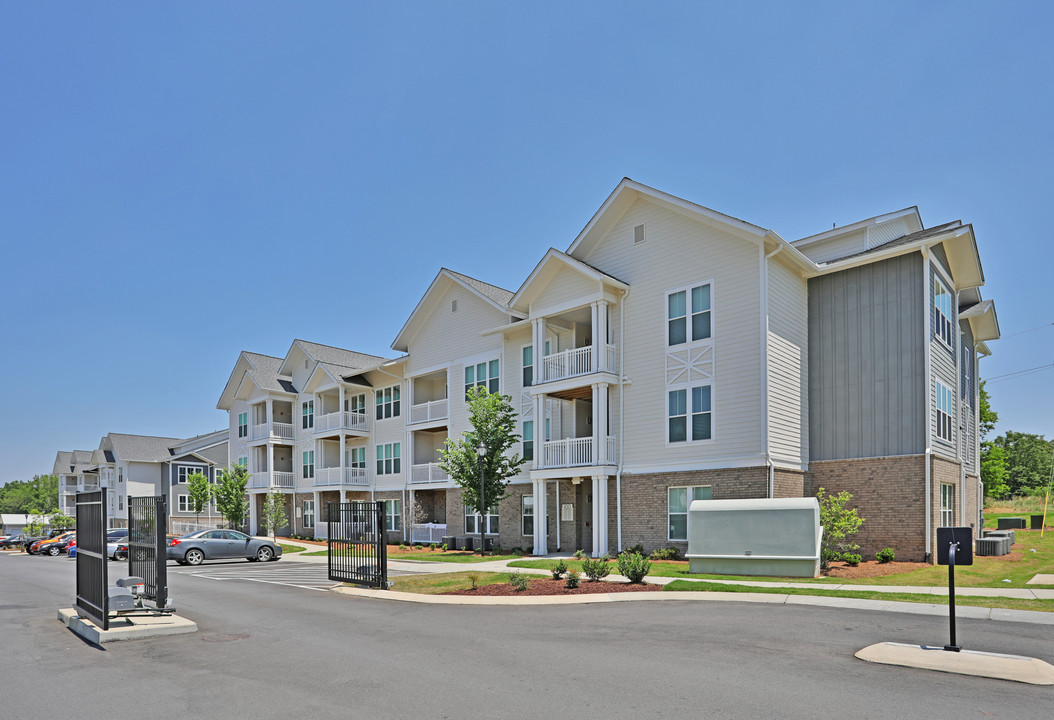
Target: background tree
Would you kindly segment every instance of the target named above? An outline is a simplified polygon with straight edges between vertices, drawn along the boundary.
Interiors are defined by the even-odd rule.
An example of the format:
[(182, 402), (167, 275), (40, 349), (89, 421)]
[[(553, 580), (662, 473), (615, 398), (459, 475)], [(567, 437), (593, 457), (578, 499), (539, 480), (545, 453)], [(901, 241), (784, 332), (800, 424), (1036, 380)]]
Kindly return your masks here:
[(841, 560), (846, 554), (854, 553), (860, 546), (848, 539), (857, 532), (866, 519), (858, 517), (857, 509), (848, 507), (853, 495), (845, 490), (836, 495), (827, 493), (822, 486), (817, 492), (820, 508), (820, 523), (823, 528), (821, 543), (821, 569), (827, 569), (832, 561)]
[(219, 472), (218, 482), (212, 489), (212, 494), (217, 506), (217, 510), (226, 520), (231, 527), (240, 527), (245, 523), (245, 519), (248, 512), (248, 502), (245, 498), (245, 490), (249, 477), (247, 469), (244, 465), (237, 464)]
[(58, 511), (58, 477), (54, 475), (35, 475), (31, 481), (11, 481), (0, 488), (0, 512), (16, 514), (40, 510), (46, 513)]
[(60, 512), (56, 512), (50, 515), (49, 520), (50, 527), (53, 529), (68, 529), (76, 527), (76, 520), (75, 518)]
[(485, 529), (486, 508), (481, 507), (480, 492), (480, 473), (481, 461), (477, 454), (477, 447), (486, 444), (487, 452), (482, 460), (484, 501), (488, 507), (496, 507), (507, 494), (508, 479), (517, 474), (526, 461), (517, 454), (509, 452), (520, 439), (520, 435), (516, 433), (517, 415), (513, 409), (510, 397), (490, 392), (480, 385), (469, 389), (467, 396), (470, 430), (463, 432), (459, 440), (447, 439), (444, 448), (439, 450), (442, 460), (439, 464), (461, 490), (461, 498), (466, 507), (476, 509), (480, 516), (481, 529)]
[(980, 381), (979, 386), (979, 432), (981, 441), (980, 446), (980, 473), (986, 496), (992, 498), (1001, 499), (1007, 497), (1009, 493), (1009, 488), (1006, 482), (1007, 469), (1006, 454), (1002, 447), (987, 439), (988, 434), (993, 430), (998, 421), (998, 415), (991, 407), (989, 394), (987, 393), (985, 381)]
[(269, 492), (266, 497), (263, 505), (262, 516), (266, 531), (277, 543), (277, 530), (287, 524), (288, 518), (285, 498), (281, 493)]
[(206, 476), (201, 473), (195, 472), (190, 475), (187, 479), (187, 487), (190, 503), (190, 510), (196, 514), (196, 523), (200, 523), (200, 515), (208, 506), (212, 499), (212, 491), (210, 485)]
[(996, 438), (992, 443), (1004, 450), (1006, 461), (1006, 485), (1009, 496), (1041, 493), (1047, 486), (1054, 457), (1054, 446), (1041, 435), (1017, 432), (1008, 430), (1005, 434)]

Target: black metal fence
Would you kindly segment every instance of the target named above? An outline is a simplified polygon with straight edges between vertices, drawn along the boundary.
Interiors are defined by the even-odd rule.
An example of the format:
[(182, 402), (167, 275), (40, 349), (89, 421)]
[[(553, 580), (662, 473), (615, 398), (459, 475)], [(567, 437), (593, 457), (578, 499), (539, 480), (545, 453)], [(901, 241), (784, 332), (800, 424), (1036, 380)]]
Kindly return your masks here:
[(328, 524), (328, 576), (330, 580), (352, 583), (374, 588), (387, 588), (387, 562), (384, 501), (369, 502), (328, 503), (327, 512)]
[(144, 596), (153, 601), (158, 608), (165, 608), (168, 601), (167, 562), (167, 502), (165, 496), (156, 497), (129, 497), (128, 575), (144, 578)]
[(76, 609), (104, 631), (108, 629), (108, 594), (106, 528), (106, 488), (94, 491), (76, 494), (77, 551), (76, 556)]

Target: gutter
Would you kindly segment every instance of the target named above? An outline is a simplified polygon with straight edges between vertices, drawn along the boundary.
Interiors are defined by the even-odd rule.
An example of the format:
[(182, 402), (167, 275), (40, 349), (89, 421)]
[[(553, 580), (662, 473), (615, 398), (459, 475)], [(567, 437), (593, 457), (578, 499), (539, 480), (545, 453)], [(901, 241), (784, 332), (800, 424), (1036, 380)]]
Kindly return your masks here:
[(931, 536), (933, 531), (932, 522), (932, 472), (931, 467), (932, 451), (932, 410), (933, 398), (931, 389), (933, 384), (931, 361), (931, 347), (930, 330), (932, 319), (929, 306), (930, 276), (930, 268), (931, 262), (929, 249), (932, 244), (919, 247), (924, 261), (922, 283), (923, 291), (922, 300), (926, 319), (923, 326), (926, 389), (924, 396), (926, 405), (925, 446), (924, 458), (925, 462), (925, 561), (930, 562), (933, 556)]
[(765, 255), (763, 243), (758, 254), (762, 257), (760, 266), (762, 315), (761, 332), (761, 355), (762, 429), (764, 457), (768, 471), (768, 498), (774, 498), (774, 465), (771, 458), (769, 417), (770, 409), (770, 401), (768, 389), (768, 369), (769, 361), (768, 346), (769, 322), (768, 271), (769, 260), (783, 250), (784, 244), (777, 245), (776, 249)]
[(622, 526), (622, 506), (621, 479), (623, 470), (625, 449), (624, 442), (625, 415), (624, 410), (625, 400), (624, 396), (625, 390), (625, 354), (624, 333), (626, 310), (626, 302), (631, 291), (627, 287), (620, 301), (619, 360), (619, 430), (618, 455), (619, 459), (616, 472), (616, 493), (617, 549), (620, 554), (623, 549)]

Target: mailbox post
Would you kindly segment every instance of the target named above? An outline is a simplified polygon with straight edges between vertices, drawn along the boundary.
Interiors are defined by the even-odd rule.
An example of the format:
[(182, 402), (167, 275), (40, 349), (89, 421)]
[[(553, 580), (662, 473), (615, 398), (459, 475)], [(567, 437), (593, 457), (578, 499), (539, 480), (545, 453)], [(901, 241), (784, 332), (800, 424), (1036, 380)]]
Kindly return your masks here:
[(972, 565), (973, 561), (972, 534), (972, 529), (968, 527), (938, 527), (937, 532), (937, 560), (939, 565), (947, 565), (949, 569), (950, 644), (943, 646), (945, 651), (959, 652), (962, 648), (956, 642), (954, 569), (956, 565)]

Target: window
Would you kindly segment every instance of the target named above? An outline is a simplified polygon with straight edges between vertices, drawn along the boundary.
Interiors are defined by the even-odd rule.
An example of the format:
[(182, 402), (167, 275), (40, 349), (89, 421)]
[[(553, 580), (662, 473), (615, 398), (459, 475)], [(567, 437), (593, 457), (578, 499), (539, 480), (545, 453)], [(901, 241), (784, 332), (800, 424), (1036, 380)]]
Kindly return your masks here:
[(347, 466), (365, 471), (366, 467), (366, 446), (354, 447), (348, 449), (348, 457)]
[(692, 500), (712, 500), (712, 486), (692, 486), (690, 487), (672, 487), (668, 489), (668, 539), (672, 541), (678, 540), (687, 541), (687, 522), (689, 505)]
[(939, 381), (935, 381), (936, 429), (936, 433), (938, 438), (951, 442), (952, 438), (952, 399), (953, 393)]
[(248, 467), (248, 458), (246, 457), (239, 457), (236, 464), (247, 469)]
[(670, 346), (711, 338), (711, 288), (708, 283), (694, 287), (670, 292), (667, 296), (668, 333), (667, 344)]
[(178, 484), (186, 484), (189, 476), (196, 473), (207, 476), (205, 467), (195, 466), (181, 466), (183, 465), (177, 467), (177, 480)]
[(941, 505), (940, 526), (945, 527), (954, 527), (954, 504), (955, 488), (953, 484), (941, 483)]
[[(524, 388), (532, 386), (533, 382), (533, 346), (529, 345), (522, 348), (522, 384)], [(468, 378), (466, 377), (466, 383)]]
[(314, 419), (313, 400), (302, 402), (302, 428), (305, 429), (313, 428), (314, 424)]
[[(472, 365), (466, 365), (465, 370), (465, 392), (467, 400), (468, 391), (474, 386), (480, 386), (486, 388), (491, 394), (499, 392), (499, 360), (493, 360)], [(533, 378), (533, 365), (532, 367), (532, 380)]]
[(401, 515), (401, 500), (397, 499), (385, 500), (385, 530), (395, 532), (402, 530)]
[(192, 508), (189, 495), (181, 494), (177, 496), (177, 507), (179, 512), (191, 512)]
[(118, 510), (123, 511), (124, 509), (124, 496), (122, 495), (118, 495)]
[(400, 386), (396, 385), (386, 388), (376, 390), (376, 420), (400, 416)]
[(533, 495), (522, 495), (521, 514), (521, 519), (522, 535), (527, 536), (533, 536), (534, 532), (534, 499)]
[(534, 421), (525, 421), (523, 424), (522, 440), (523, 458), (527, 460), (534, 460)]
[(358, 414), (365, 415), (366, 411), (366, 397), (364, 393), (356, 395), (345, 397), (345, 411)]
[(377, 454), (377, 475), (401, 473), (401, 443), (378, 444), (376, 448)]
[(712, 389), (710, 385), (695, 386), (668, 391), (668, 443), (707, 440), (712, 439)]
[(246, 437), (248, 434), (248, 412), (243, 412), (238, 414), (238, 437)]
[(122, 468), (124, 467), (118, 468), (118, 482), (119, 484), (123, 483), (124, 479), (124, 468)]
[(311, 500), (304, 500), (302, 506), (303, 523), (304, 527), (315, 527), (315, 503), (313, 499)]
[(934, 332), (949, 348), (954, 347), (952, 320), (952, 296), (935, 274), (933, 280), (934, 308)]
[(308, 479), (314, 478), (315, 476), (314, 451), (303, 451), (303, 478)]
[[(465, 530), (466, 534), (478, 534), (480, 530), (479, 516), (475, 509), (466, 507), (465, 512)], [(495, 506), (487, 509), (485, 533), (497, 535), (499, 531), (498, 512), (498, 508)]]
[(961, 395), (967, 406), (972, 408), (974, 404), (973, 370), (974, 352), (972, 345), (964, 341), (961, 345)]

